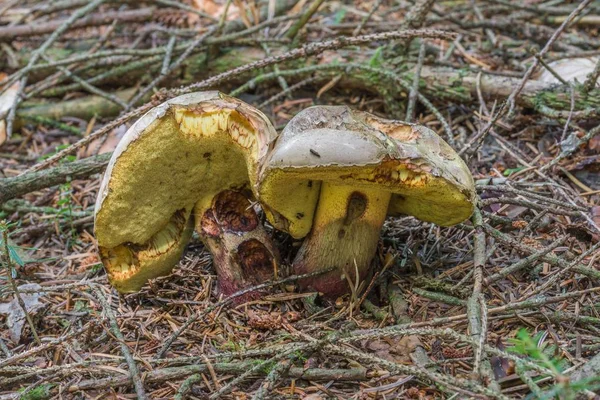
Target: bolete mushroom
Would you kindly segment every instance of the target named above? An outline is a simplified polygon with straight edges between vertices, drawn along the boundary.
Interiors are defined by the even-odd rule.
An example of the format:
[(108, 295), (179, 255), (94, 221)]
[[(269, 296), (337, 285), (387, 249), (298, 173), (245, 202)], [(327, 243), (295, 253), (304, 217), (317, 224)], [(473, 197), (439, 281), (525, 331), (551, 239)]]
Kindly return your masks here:
[(212, 253), (220, 290), (225, 295), (271, 276), (277, 254), (250, 201), (256, 184), (259, 165), (265, 158), (276, 135), (271, 123), (262, 113), (241, 101), (213, 91), (187, 94), (170, 100), (152, 109), (133, 125), (119, 143), (110, 161), (100, 188), (95, 211), (95, 232), (101, 258), (112, 284), (121, 292), (138, 291), (148, 279), (167, 274), (179, 260), (195, 226), (201, 238)]
[(475, 193), (473, 179), (467, 167), (455, 151), (434, 132), (423, 126), (379, 118), (366, 112), (355, 111), (345, 106), (315, 106), (300, 112), (288, 124), (278, 138), (261, 174), (259, 197), (269, 220), (278, 229), (288, 232), (295, 238), (306, 237), (293, 262), (294, 273), (301, 274), (334, 267), (334, 271), (300, 282), (303, 287), (316, 290), (331, 298), (347, 292), (349, 288), (349, 280), (354, 285), (368, 275), (372, 259), (375, 254), (381, 228), (387, 215), (407, 214), (443, 226), (453, 225), (467, 219), (473, 212)]

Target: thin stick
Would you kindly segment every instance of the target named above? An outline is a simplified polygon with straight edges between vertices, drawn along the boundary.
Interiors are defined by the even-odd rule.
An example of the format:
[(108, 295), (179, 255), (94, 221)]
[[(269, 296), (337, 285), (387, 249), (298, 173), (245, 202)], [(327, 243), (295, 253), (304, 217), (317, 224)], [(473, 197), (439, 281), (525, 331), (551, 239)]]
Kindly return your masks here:
[(185, 395), (191, 390), (193, 385), (197, 382), (202, 381), (202, 376), (199, 374), (194, 374), (185, 379), (184, 381), (180, 386), (175, 396), (174, 397), (175, 400), (182, 400), (187, 397)]
[(569, 238), (566, 235), (561, 237), (543, 249), (532, 254), (527, 257), (522, 259), (510, 266), (503, 269), (497, 273), (483, 280), (485, 285), (489, 285), (497, 281), (530, 265), (547, 254), (561, 245)]
[(516, 97), (518, 96), (537, 67), (539, 63), (540, 58), (544, 56), (549, 51), (553, 44), (570, 23), (581, 13), (586, 6), (590, 4), (592, 0), (583, 0), (574, 11), (573, 10), (570, 14), (556, 30), (551, 37), (546, 43), (542, 50), (538, 54), (539, 58), (535, 58), (532, 64), (528, 69), (519, 84), (511, 93), (507, 100), (509, 107), (508, 115), (511, 115), (514, 111)]
[[(118, 105), (124, 109), (127, 107), (127, 104), (116, 96), (94, 86), (85, 80), (76, 75), (65, 67), (57, 67), (57, 69), (69, 78), (80, 85), (84, 89), (90, 93), (97, 95), (110, 101)], [(50, 62), (54, 61), (44, 55), (41, 57)]]
[(134, 385), (137, 396), (137, 398), (143, 400), (148, 398), (145, 392), (144, 386), (139, 373), (137, 365), (125, 341), (125, 339), (119, 328), (117, 320), (110, 306), (101, 291), (99, 286), (95, 284), (89, 285), (102, 306), (103, 310), (109, 321), (111, 333), (115, 336), (119, 343), (120, 348), (129, 368), (129, 375)]
[(306, 25), (306, 24), (322, 4), (325, 0), (314, 0), (308, 8), (296, 23), (290, 28), (286, 34), (286, 38), (293, 40), (297, 35), (301, 28)]
[(504, 204), (509, 204), (520, 205), (529, 208), (541, 211), (545, 210), (549, 213), (560, 215), (566, 215), (576, 217), (580, 215), (580, 211), (569, 211), (551, 207), (533, 202), (528, 200), (509, 197), (502, 197), (498, 198), (489, 198), (479, 201), (480, 207), (485, 207), (490, 205), (499, 203)]
[(215, 22), (219, 21), (215, 17), (202, 11), (188, 5), (184, 3), (178, 1), (168, 0), (152, 0), (153, 2), (170, 7), (177, 8), (193, 13), (197, 15), (208, 19)]
[(290, 86), (286, 89), (274, 95), (256, 107), (260, 109), (263, 109), (274, 102), (286, 96), (296, 90), (300, 88), (311, 84), (318, 80), (319, 78), (315, 76), (309, 77), (297, 83)]
[(324, 270), (302, 275), (295, 275), (282, 279), (261, 284), (247, 288), (234, 293), (228, 297), (206, 308), (203, 312), (192, 314), (181, 327), (170, 336), (165, 342), (157, 354), (157, 358), (162, 358), (173, 343), (191, 324), (207, 315), (214, 310), (220, 307), (230, 304), (235, 299), (248, 293), (277, 285), (310, 277), (317, 276), (330, 271), (334, 268), (330, 268)]
[[(406, 325), (397, 325), (393, 326), (365, 331), (356, 331), (339, 340), (339, 343), (343, 344), (367, 340), (371, 340), (380, 337), (395, 336), (399, 335), (406, 336), (414, 335), (421, 336), (430, 336), (448, 338), (452, 340), (464, 342), (470, 344), (474, 344), (474, 339), (467, 335), (455, 331), (449, 328), (418, 328), (406, 327)], [(523, 359), (518, 356), (499, 349), (497, 347), (484, 344), (484, 350), (488, 353), (514, 361), (522, 361), (528, 367), (543, 374), (547, 374), (551, 372), (545, 367), (534, 362)]]
[(550, 162), (541, 167), (538, 171), (543, 172), (547, 170), (552, 167), (565, 158), (569, 156), (575, 152), (579, 147), (581, 145), (588, 142), (590, 140), (595, 136), (600, 133), (600, 124), (587, 132), (582, 138), (578, 140), (577, 146), (571, 146), (567, 149), (563, 150)]
[(128, 110), (144, 97), (149, 91), (158, 86), (171, 72), (179, 67), (190, 55), (194, 50), (198, 47), (213, 33), (217, 30), (217, 27), (213, 27), (201, 35), (199, 35), (170, 66), (167, 61), (170, 58), (168, 48), (167, 51), (161, 72), (157, 77), (133, 97), (126, 106)]
[(516, 194), (552, 204), (579, 211), (583, 211), (587, 212), (589, 210), (587, 208), (579, 206), (565, 202), (546, 196), (541, 195), (537, 193), (527, 190), (518, 189), (508, 185), (477, 185), (477, 190), (485, 190), (505, 192), (515, 193)]
[(500, 391), (500, 387), (496, 381), (490, 364), (483, 351), (483, 346), (486, 342), (487, 328), (487, 308), (482, 290), (483, 290), (483, 269), (487, 261), (486, 250), (486, 236), (482, 226), (483, 222), (479, 208), (473, 214), (472, 221), (475, 228), (474, 243), (473, 266), (473, 291), (467, 302), (467, 310), (469, 331), (474, 340), (473, 351), (475, 357), (473, 371), (478, 378), (483, 381), (487, 381), (490, 388), (496, 391)]
[(538, 53), (537, 52), (534, 56), (540, 64), (558, 80), (564, 85), (569, 85), (569, 83), (561, 76), (549, 65), (548, 65)]
[(174, 96), (214, 86), (246, 72), (266, 67), (275, 64), (289, 61), (300, 58), (312, 56), (316, 55), (328, 50), (334, 50), (345, 47), (359, 45), (375, 41), (417, 37), (446, 39), (451, 40), (455, 38), (457, 34), (445, 31), (426, 29), (415, 30), (393, 31), (358, 36), (356, 37), (341, 37), (328, 41), (306, 44), (298, 48), (276, 56), (266, 58), (225, 72), (214, 76), (198, 83), (187, 86), (173, 91)]
[(477, 383), (463, 379), (443, 375), (435, 372), (431, 372), (419, 367), (388, 361), (373, 355), (358, 351), (335, 344), (329, 344), (325, 346), (325, 350), (331, 352), (336, 353), (355, 360), (363, 360), (369, 363), (382, 366), (391, 372), (399, 373), (407, 375), (412, 375), (431, 381), (438, 383), (451, 389), (460, 392), (466, 392), (470, 395), (475, 395), (476, 397), (484, 399), (490, 397), (494, 398), (507, 399), (507, 397), (502, 395), (498, 392), (484, 387)]
[(406, 122), (412, 122), (414, 118), (415, 114), (415, 107), (418, 95), (421, 70), (423, 65), (425, 53), (425, 46), (424, 42), (421, 42), (419, 52), (415, 73), (410, 91), (408, 100), (408, 104), (406, 114)]
[(154, 104), (148, 103), (125, 114), (102, 127), (68, 147), (60, 151), (54, 155), (48, 158), (43, 162), (36, 165), (22, 172), (19, 176), (44, 169), (66, 156), (74, 152), (90, 143), (94, 140), (108, 133), (119, 126), (134, 118), (139, 116), (153, 108)]
[(584, 83), (584, 90), (586, 93), (590, 91), (596, 87), (596, 83), (598, 79), (600, 76), (600, 58), (599, 58), (592, 73), (589, 74)]
[[(477, 208), (472, 217), (473, 226), (475, 227), (473, 265), (473, 281), (474, 281), (472, 294), (467, 303), (467, 312), (469, 324), (469, 330), (473, 339), (479, 339), (481, 334), (481, 322), (480, 297), (482, 289), (483, 277), (483, 268), (486, 262), (485, 237), (485, 233), (482, 227), (482, 216)], [(473, 350), (475, 355), (474, 371), (479, 377), (482, 373), (480, 365), (482, 353), (481, 348), (476, 346)]]
[[(43, 44), (34, 51), (25, 69), (25, 70), (35, 64), (43, 53), (79, 18), (93, 10), (107, 0), (94, 0), (84, 7), (80, 8), (75, 12), (59, 27), (50, 35)], [(16, 115), (16, 110), (21, 100), (20, 94), (13, 103), (6, 119), (6, 130), (7, 138), (11, 136), (13, 127), (14, 119)], [(27, 84), (28, 76), (26, 72), (20, 80), (19, 90), (22, 92)]]
[[(487, 224), (482, 225), (487, 233), (495, 239), (516, 250), (523, 253), (533, 254), (537, 252), (537, 249), (535, 249), (522, 243), (499, 231)], [(580, 264), (577, 265), (571, 268), (576, 272), (594, 279), (600, 280), (600, 271)], [(569, 263), (566, 261), (552, 254), (547, 254), (541, 257), (542, 260), (560, 268), (565, 268), (569, 267)]]
[(377, 0), (377, 1), (371, 8), (368, 14), (363, 18), (361, 22), (356, 28), (351, 35), (355, 36), (359, 35), (359, 34), (364, 27), (371, 18), (374, 13), (376, 12), (383, 2), (383, 0)]
[(554, 284), (562, 277), (569, 272), (571, 272), (583, 259), (597, 250), (600, 249), (600, 242), (598, 242), (570, 263), (567, 267), (562, 269), (558, 271), (546, 282), (543, 285), (539, 286), (531, 292), (521, 297), (519, 300), (522, 301), (535, 295), (541, 293)]
[(72, 338), (76, 337), (86, 332), (94, 326), (96, 322), (92, 321), (83, 327), (72, 332), (70, 328), (67, 333), (64, 335), (26, 351), (14, 355), (6, 359), (0, 360), (0, 368), (10, 365), (39, 353), (46, 351), (50, 349), (54, 346), (63, 343), (68, 340)]
[[(427, 38), (442, 38), (451, 40), (457, 35), (446, 31), (424, 29), (420, 30), (392, 31), (350, 38), (342, 37), (329, 41), (309, 44), (282, 54), (247, 64), (214, 76), (198, 83), (167, 92), (167, 98), (214, 86), (243, 73), (275, 64), (303, 57), (313, 56), (322, 52), (348, 46), (357, 45), (380, 40), (390, 40), (396, 38), (422, 37)], [(26, 173), (40, 170), (46, 168), (69, 154), (86, 145), (97, 138), (102, 136), (119, 126), (151, 109), (155, 104), (148, 103), (120, 117), (82, 139), (22, 173)]]

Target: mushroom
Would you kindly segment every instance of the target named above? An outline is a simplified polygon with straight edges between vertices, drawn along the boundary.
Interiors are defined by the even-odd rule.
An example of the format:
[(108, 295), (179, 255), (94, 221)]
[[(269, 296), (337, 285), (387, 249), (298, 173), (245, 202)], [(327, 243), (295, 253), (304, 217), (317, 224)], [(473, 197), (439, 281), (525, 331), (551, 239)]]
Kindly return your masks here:
[(334, 271), (301, 281), (302, 287), (318, 291), (331, 298), (348, 292), (350, 283), (356, 285), (368, 275), (372, 258), (375, 254), (381, 228), (387, 215), (407, 214), (443, 226), (449, 226), (465, 220), (472, 214), (475, 196), (474, 182), (468, 168), (455, 151), (434, 132), (423, 126), (384, 119), (343, 106), (315, 106), (300, 112), (288, 124), (278, 138), (261, 174), (259, 185), (259, 198), (268, 218), (277, 229), (285, 231), (296, 239), (306, 237), (293, 262), (294, 273), (301, 274), (334, 267)]
[(123, 137), (112, 156), (100, 187), (95, 210), (95, 230), (100, 256), (112, 284), (121, 292), (137, 292), (149, 279), (168, 274), (181, 257), (195, 226), (201, 238), (213, 255), (220, 290), (224, 295), (271, 277), (277, 254), (251, 203), (260, 165), (265, 158), (276, 136), (276, 132), (267, 118), (259, 111), (237, 99), (213, 91), (187, 94), (170, 100), (152, 109), (133, 125)]

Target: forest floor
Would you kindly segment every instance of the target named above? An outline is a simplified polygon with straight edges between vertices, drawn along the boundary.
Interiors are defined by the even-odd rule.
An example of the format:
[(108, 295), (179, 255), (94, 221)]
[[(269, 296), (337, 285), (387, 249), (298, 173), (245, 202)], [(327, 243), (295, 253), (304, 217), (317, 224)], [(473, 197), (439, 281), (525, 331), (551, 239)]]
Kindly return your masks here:
[[(29, 1), (5, 0), (0, 6), (0, 217), (2, 263), (0, 293), (0, 399), (91, 398), (387, 399), (392, 398), (593, 398), (600, 387), (600, 6), (595, 1), (392, 1), (278, 0), (274, 1), (152, 0), (138, 2), (93, 0)], [(129, 126), (147, 110), (180, 93), (217, 88), (261, 109), (280, 131), (296, 113), (312, 105), (343, 104), (387, 118), (420, 123), (435, 131), (463, 157), (475, 179), (479, 201), (472, 219), (447, 229), (406, 216), (385, 221), (368, 291), (327, 303), (314, 294), (297, 292), (293, 277), (265, 284), (258, 299), (241, 304), (217, 294), (211, 256), (195, 236), (171, 275), (150, 281), (139, 293), (120, 295), (110, 286), (98, 255), (94, 235), (94, 206), (102, 176), (112, 151)], [(277, 233), (285, 273), (299, 243)]]

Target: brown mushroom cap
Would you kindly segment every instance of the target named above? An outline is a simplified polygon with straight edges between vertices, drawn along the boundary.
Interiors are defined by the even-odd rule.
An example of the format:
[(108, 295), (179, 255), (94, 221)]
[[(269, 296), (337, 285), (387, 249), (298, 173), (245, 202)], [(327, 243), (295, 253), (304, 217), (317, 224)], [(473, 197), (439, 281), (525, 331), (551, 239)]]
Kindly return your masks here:
[(187, 94), (170, 100), (151, 110), (133, 125), (120, 142), (112, 157), (102, 182), (95, 209), (95, 232), (102, 260), (108, 272), (111, 282), (122, 292), (136, 291), (150, 278), (168, 273), (180, 257), (191, 234), (191, 212), (199, 203), (209, 206), (214, 195), (228, 188), (255, 187), (259, 164), (265, 157), (276, 134), (269, 120), (254, 108), (234, 98), (213, 91)]
[(456, 224), (468, 218), (473, 211), (475, 195), (474, 183), (467, 166), (454, 150), (434, 132), (424, 126), (379, 118), (364, 112), (353, 110), (345, 106), (316, 106), (304, 110), (294, 117), (280, 135), (261, 175), (259, 186), (259, 197), (269, 219), (276, 228), (289, 232), (295, 238), (305, 237), (310, 231), (317, 204), (321, 181), (359, 188), (377, 188), (393, 193), (388, 210), (389, 215), (409, 214), (422, 220), (445, 226)]

